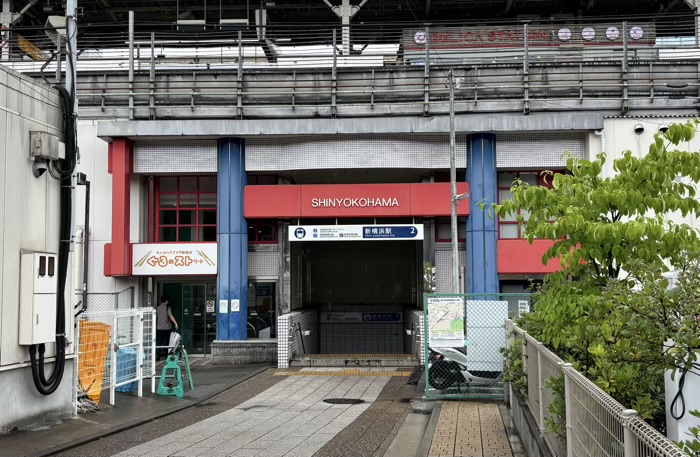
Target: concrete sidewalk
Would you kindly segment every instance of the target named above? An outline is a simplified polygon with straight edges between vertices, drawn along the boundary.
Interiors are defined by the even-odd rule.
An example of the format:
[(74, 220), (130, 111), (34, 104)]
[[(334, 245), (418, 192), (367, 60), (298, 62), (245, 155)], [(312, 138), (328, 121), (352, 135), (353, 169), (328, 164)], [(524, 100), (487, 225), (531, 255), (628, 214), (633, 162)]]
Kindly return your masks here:
[[(42, 456), (52, 454), (128, 429), (200, 403), (225, 390), (271, 367), (266, 365), (222, 366), (205, 365), (195, 359), (192, 366), (192, 373), (195, 389), (191, 391), (185, 389), (185, 399), (155, 395), (150, 392), (150, 381), (144, 383), (144, 396), (140, 398), (128, 393), (117, 393), (114, 407), (105, 402), (100, 404), (100, 412), (80, 414), (76, 417), (50, 424), (43, 424), (0, 436), (0, 455)], [(101, 398), (106, 399), (106, 391)]]

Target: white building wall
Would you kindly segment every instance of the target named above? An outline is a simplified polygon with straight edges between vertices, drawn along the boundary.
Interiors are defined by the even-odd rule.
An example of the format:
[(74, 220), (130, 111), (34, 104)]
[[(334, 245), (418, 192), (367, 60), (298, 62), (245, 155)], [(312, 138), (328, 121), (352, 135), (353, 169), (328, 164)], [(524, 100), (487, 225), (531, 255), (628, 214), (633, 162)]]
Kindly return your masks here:
[[(654, 136), (662, 126), (666, 126), (672, 123), (685, 123), (689, 119), (679, 118), (657, 117), (659, 118), (621, 118), (605, 119), (604, 124), (604, 137), (607, 160), (603, 172), (604, 177), (614, 176), (613, 163), (615, 159), (621, 158), (626, 150), (630, 150), (636, 157), (643, 157), (648, 153), (649, 147), (654, 142)], [(699, 229), (698, 220), (694, 215), (689, 215), (684, 218), (680, 213), (675, 213), (669, 217), (676, 223), (686, 223), (695, 229)], [(679, 150), (694, 152), (700, 151), (700, 134), (690, 142), (678, 145)], [(602, 137), (597, 137), (592, 133), (592, 142), (597, 141), (599, 145), (597, 151), (602, 151)], [(641, 134), (636, 133), (635, 128), (638, 124), (644, 128)], [(593, 152), (593, 158), (597, 152)]]
[[(60, 182), (50, 177), (48, 172), (36, 179), (32, 172), (32, 163), (29, 157), (30, 131), (44, 131), (62, 137), (62, 103), (58, 93), (43, 84), (0, 67), (0, 310), (0, 396), (3, 400), (2, 412), (0, 412), (0, 433), (29, 424), (70, 416), (73, 411), (72, 392), (74, 384), (72, 360), (67, 360), (63, 379), (57, 391), (49, 396), (39, 395), (34, 386), (29, 365), (28, 346), (20, 346), (18, 337), (20, 304), (20, 254), (21, 250), (52, 252), (59, 252), (59, 216)], [(73, 342), (71, 272), (69, 267), (66, 294), (66, 330), (68, 341)], [(49, 357), (55, 353), (54, 343), (46, 345)], [(72, 359), (75, 347), (71, 344), (67, 349), (68, 357)], [(54, 365), (47, 364), (48, 374)]]
[[(138, 278), (114, 278), (104, 276), (104, 245), (111, 242), (112, 232), (112, 176), (108, 172), (108, 143), (97, 137), (96, 120), (79, 120), (78, 125), (78, 141), (81, 156), (77, 171), (85, 173), (91, 184), (90, 220), (89, 225), (90, 229), (88, 293), (116, 293), (132, 286), (136, 287), (137, 306), (146, 306), (138, 301), (140, 294)], [(146, 212), (147, 204), (147, 186), (142, 177), (133, 175), (131, 183), (131, 216), (130, 237), (132, 244), (145, 241), (144, 235), (147, 228)], [(84, 227), (85, 189), (79, 188), (78, 210), (76, 214), (76, 225)]]

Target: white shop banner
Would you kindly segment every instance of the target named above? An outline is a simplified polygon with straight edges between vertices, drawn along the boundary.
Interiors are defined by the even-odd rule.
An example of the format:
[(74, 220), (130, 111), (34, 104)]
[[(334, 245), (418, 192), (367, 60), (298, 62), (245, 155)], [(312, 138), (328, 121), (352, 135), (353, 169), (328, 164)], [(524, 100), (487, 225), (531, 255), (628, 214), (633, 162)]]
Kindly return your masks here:
[(360, 241), (383, 240), (423, 240), (424, 232), (422, 224), (384, 224), (382, 225), (330, 225), (308, 226), (290, 226), (289, 231), (289, 241)]
[(136, 276), (181, 275), (217, 275), (217, 243), (189, 243), (167, 244), (155, 243), (153, 244), (134, 244), (132, 252), (132, 274)]

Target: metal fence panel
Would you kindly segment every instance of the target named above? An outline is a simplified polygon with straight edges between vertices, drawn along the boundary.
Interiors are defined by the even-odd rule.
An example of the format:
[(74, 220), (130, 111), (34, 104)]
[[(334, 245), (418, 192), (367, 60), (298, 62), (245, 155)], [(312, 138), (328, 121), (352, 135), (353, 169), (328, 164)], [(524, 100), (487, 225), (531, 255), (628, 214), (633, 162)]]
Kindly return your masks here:
[[(506, 326), (516, 340), (525, 341), (528, 347), (523, 353), (527, 386), (527, 403), (552, 454), (558, 457), (688, 457), (675, 444), (637, 416), (635, 411), (627, 409), (600, 388), (521, 329), (511, 321), (507, 321)], [(564, 402), (564, 408), (554, 415), (549, 408), (555, 401)]]
[(109, 390), (109, 403), (114, 404), (116, 391), (130, 392), (135, 391), (141, 396), (143, 378), (155, 376), (155, 310), (151, 308), (135, 308), (122, 310), (88, 311), (79, 316), (78, 390), (98, 404), (103, 390)]
[(489, 398), (502, 399), (504, 394), (502, 378), (503, 372), (503, 359), (502, 350), (506, 344), (506, 334), (504, 323), (508, 316), (510, 307), (519, 300), (530, 300), (528, 294), (424, 294), (424, 325), (423, 352), (427, 367), (425, 371), (426, 381), (426, 398), (445, 398), (466, 399)]

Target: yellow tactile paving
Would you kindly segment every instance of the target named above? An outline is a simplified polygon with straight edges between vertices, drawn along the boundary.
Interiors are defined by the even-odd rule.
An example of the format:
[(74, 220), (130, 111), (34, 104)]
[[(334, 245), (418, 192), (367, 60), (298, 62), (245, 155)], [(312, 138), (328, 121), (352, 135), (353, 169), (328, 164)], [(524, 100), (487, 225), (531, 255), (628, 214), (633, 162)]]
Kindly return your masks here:
[(350, 370), (340, 370), (338, 371), (278, 371), (274, 373), (274, 376), (363, 376), (384, 377), (388, 376), (393, 377), (409, 377), (412, 373), (408, 371), (372, 371)]
[(404, 359), (412, 359), (417, 358), (411, 354), (313, 354), (311, 355), (304, 355), (299, 357), (311, 359), (372, 359), (381, 358)]
[(443, 403), (429, 452), (429, 457), (512, 457), (512, 452), (506, 432), (503, 424), (498, 405), (493, 403), (480, 403), (447, 401)]

